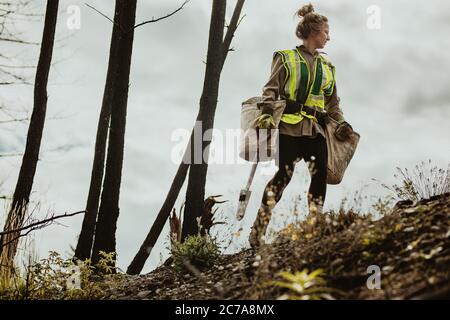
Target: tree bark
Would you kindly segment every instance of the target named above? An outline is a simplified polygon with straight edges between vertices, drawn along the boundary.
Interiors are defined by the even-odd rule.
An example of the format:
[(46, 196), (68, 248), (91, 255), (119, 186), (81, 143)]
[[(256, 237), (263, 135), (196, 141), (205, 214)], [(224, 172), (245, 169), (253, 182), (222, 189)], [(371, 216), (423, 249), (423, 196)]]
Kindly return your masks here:
[[(34, 88), (34, 105), (27, 136), (26, 146), (12, 202), (3, 231), (17, 229), (22, 226), (26, 213), (36, 171), (45, 121), (47, 105), (47, 86), (53, 51), (56, 26), (59, 3), (59, 0), (48, 0), (47, 2), (44, 27), (39, 59), (37, 67)], [(1, 246), (2, 243), (6, 243), (12, 238), (16, 238), (18, 235), (13, 233), (5, 235), (0, 238), (0, 263), (3, 265), (12, 265), (17, 249), (18, 241), (13, 241), (7, 246)]]
[(95, 150), (92, 168), (91, 177), (86, 207), (86, 212), (84, 216), (82, 227), (75, 252), (75, 257), (80, 260), (83, 261), (91, 257), (92, 248), (98, 211), (99, 202), (104, 174), (104, 170), (108, 132), (110, 121), (111, 111), (111, 107), (113, 100), (114, 81), (118, 62), (117, 52), (120, 35), (119, 20), (120, 8), (116, 5), (110, 48), (109, 60), (106, 79), (103, 96), (102, 104), (98, 123), (95, 146)]
[(223, 42), (223, 56), (221, 69), (223, 69), (223, 67), (229, 52), (231, 50), (230, 48), (235, 32), (238, 27), (240, 21), (240, 17), (245, 1), (246, 0), (238, 0), (235, 7), (230, 23)]
[(124, 141), (126, 122), (126, 116), (131, 62), (133, 47), (135, 21), (137, 0), (116, 0), (116, 5), (119, 11), (120, 24), (122, 31), (120, 35), (118, 52), (117, 56), (118, 62), (115, 78), (111, 117), (105, 175), (100, 205), (96, 227), (92, 256), (92, 261), (95, 263), (99, 261), (99, 255), (100, 251), (110, 253), (116, 251), (116, 242), (115, 235), (119, 213), (119, 199), (123, 160), (124, 148)]
[[(162, 207), (159, 212), (156, 219), (151, 228), (139, 250), (127, 270), (127, 274), (138, 274), (142, 271), (143, 267), (158, 239), (168, 218), (186, 178), (189, 167), (189, 161), (183, 161), (180, 165)], [(223, 51), (221, 66), (222, 70), (225, 60), (230, 49), (231, 42), (238, 25), (239, 19), (245, 0), (238, 0), (229, 26), (222, 46), (221, 47)], [(187, 149), (182, 159), (186, 159), (193, 142), (194, 129), (192, 130)], [(197, 121), (200, 120), (199, 115), (197, 117)]]
[(211, 144), (211, 137), (204, 135), (206, 131), (213, 128), (215, 112), (217, 105), (221, 70), (224, 52), (223, 51), (223, 41), (226, 5), (226, 1), (222, 0), (214, 0), (213, 4), (210, 27), (209, 39), (205, 77), (202, 95), (200, 101), (200, 107), (198, 117), (201, 122), (201, 139), (194, 141), (194, 148), (200, 148), (202, 157), (200, 163), (195, 163), (192, 155), (192, 162), (190, 166), (183, 223), (182, 232), (182, 241), (189, 235), (194, 235), (198, 233), (198, 227), (197, 218), (201, 217), (205, 195), (205, 184), (208, 165), (209, 152), (204, 153), (204, 150)]

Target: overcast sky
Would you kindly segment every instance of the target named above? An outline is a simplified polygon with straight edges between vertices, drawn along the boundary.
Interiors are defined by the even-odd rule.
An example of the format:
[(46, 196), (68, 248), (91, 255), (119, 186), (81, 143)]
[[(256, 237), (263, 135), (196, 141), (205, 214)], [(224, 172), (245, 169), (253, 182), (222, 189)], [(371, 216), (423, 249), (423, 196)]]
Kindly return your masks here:
[[(315, 9), (329, 18), (331, 41), (324, 50), (337, 68), (337, 87), (345, 117), (361, 135), (360, 145), (342, 183), (328, 188), (326, 209), (338, 208), (342, 198), (362, 189), (369, 195), (382, 196), (387, 193), (371, 178), (390, 184), (394, 182), (395, 166), (411, 167), (421, 161), (431, 159), (437, 166), (446, 167), (450, 158), (449, 136), (450, 98), (448, 71), (450, 67), (450, 3), (444, 0), (424, 1), (370, 1), (341, 0), (337, 1), (314, 1)], [(128, 107), (125, 154), (117, 235), (117, 247), (120, 267), (125, 269), (140, 246), (164, 200), (178, 165), (171, 162), (171, 153), (177, 142), (172, 141), (172, 134), (179, 129), (190, 130), (196, 118), (203, 81), (211, 2), (206, 0), (191, 0), (181, 12), (166, 20), (136, 29)], [(48, 210), (59, 213), (84, 210), (89, 183), (97, 123), (102, 97), (108, 59), (111, 23), (79, 1), (61, 0), (54, 60), (49, 86), (48, 117), (57, 119), (47, 121), (32, 196), (33, 203), (40, 202), (39, 216), (44, 216)], [(223, 132), (227, 129), (238, 129), (241, 103), (250, 97), (259, 95), (269, 75), (272, 55), (275, 50), (287, 49), (299, 44), (294, 32), (298, 19), (292, 15), (304, 3), (292, 0), (247, 0), (243, 11), (245, 15), (232, 44), (235, 49), (228, 57), (222, 74), (215, 126)], [(250, 164), (214, 164), (209, 167), (206, 195), (221, 194), (228, 202), (220, 206), (219, 213), (233, 221), (239, 191), (244, 185), (250, 169)], [(34, 235), (36, 250), (42, 258), (51, 249), (67, 254), (75, 243), (81, 227), (82, 216), (62, 221), (65, 226), (52, 226)], [(238, 246), (243, 245), (260, 202), (264, 186), (271, 178), (267, 168), (260, 168), (252, 186), (253, 193), (246, 217), (232, 228), (245, 227), (241, 237), (234, 240)], [(295, 175), (274, 212), (275, 219), (292, 207), (294, 198), (305, 195), (309, 181), (304, 164), (298, 163)], [(28, 123), (17, 123), (0, 127), (0, 153), (23, 152)], [(0, 87), (0, 104), (32, 113), (32, 86)], [(181, 4), (181, 0), (139, 0), (137, 22), (169, 13)], [(11, 194), (16, 182), (21, 158), (0, 158), (0, 178), (3, 182), (0, 194)], [(17, 60), (36, 65), (39, 46), (16, 46), (1, 42), (1, 52), (20, 53)], [(39, 42), (42, 31), (42, 20), (16, 22), (16, 29), (23, 32), (22, 39)], [(81, 8), (81, 28), (73, 31), (67, 28), (68, 8), (72, 4)], [(381, 10), (380, 29), (371, 29), (366, 24), (371, 15), (366, 10), (374, 4)], [(157, 265), (166, 245), (160, 240), (143, 271), (149, 271)], [(113, 1), (91, 0), (87, 2), (112, 18), (114, 8)], [(44, 12), (44, 1), (36, 1), (35, 12)], [(229, 21), (235, 1), (229, 1), (227, 15)], [(184, 188), (176, 205), (177, 212), (185, 196)], [(303, 214), (307, 205), (302, 201)], [(221, 238), (230, 236), (223, 231)]]

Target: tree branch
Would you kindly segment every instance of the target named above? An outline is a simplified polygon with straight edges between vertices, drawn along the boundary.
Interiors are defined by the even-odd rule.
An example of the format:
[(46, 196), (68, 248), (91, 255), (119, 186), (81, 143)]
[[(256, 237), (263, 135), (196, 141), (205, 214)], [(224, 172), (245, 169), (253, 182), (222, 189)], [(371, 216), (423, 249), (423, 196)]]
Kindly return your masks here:
[(23, 156), (23, 154), (19, 153), (15, 154), (0, 154), (0, 158), (13, 157)]
[(17, 43), (19, 44), (36, 45), (40, 45), (40, 43), (34, 42), (30, 42), (22, 40), (16, 39), (5, 38), (1, 37), (0, 40), (0, 41), (11, 42)]
[(32, 223), (26, 226), (17, 229), (4, 231), (0, 232), (0, 236), (13, 233), (21, 232), (28, 229), (35, 230), (36, 230), (37, 227), (40, 228), (47, 226), (50, 223), (58, 219), (75, 216), (76, 215), (87, 212), (85, 211), (79, 211), (73, 213), (54, 216), (52, 216), (46, 219)]
[(106, 15), (101, 12), (94, 7), (86, 3), (85, 4), (85, 5), (98, 13), (114, 24), (119, 27), (122, 32), (124, 32), (124, 30), (123, 30), (121, 25), (118, 24), (113, 20)]
[(4, 124), (16, 122), (23, 122), (31, 120), (28, 118), (24, 118), (22, 119), (18, 119), (6, 120), (2, 120), (1, 119), (0, 124)]
[(157, 22), (161, 20), (165, 19), (173, 15), (179, 11), (183, 9), (183, 7), (191, 0), (185, 0), (185, 2), (177, 9), (171, 13), (168, 14), (162, 17), (155, 19), (154, 18), (151, 20), (145, 21), (139, 24), (135, 25), (133, 29), (135, 29), (146, 24)]

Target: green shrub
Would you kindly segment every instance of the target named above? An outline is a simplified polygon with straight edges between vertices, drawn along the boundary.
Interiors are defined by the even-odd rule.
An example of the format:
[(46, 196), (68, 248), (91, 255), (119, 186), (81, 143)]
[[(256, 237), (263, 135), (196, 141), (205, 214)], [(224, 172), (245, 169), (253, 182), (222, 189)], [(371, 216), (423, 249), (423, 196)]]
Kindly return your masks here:
[(175, 269), (180, 272), (186, 270), (186, 264), (190, 264), (195, 267), (200, 269), (211, 266), (216, 262), (220, 255), (220, 250), (215, 240), (208, 235), (203, 236), (199, 235), (190, 235), (183, 242), (173, 241), (172, 244), (172, 256), (174, 263)]
[[(116, 285), (121, 279), (122, 275), (114, 273), (116, 270), (110, 267), (115, 257), (115, 253), (108, 254), (101, 252), (101, 258), (98, 265), (94, 266), (89, 260), (82, 262), (76, 262), (71, 259), (63, 260), (57, 252), (50, 252), (48, 258), (42, 259), (37, 263), (27, 266), (22, 274), (16, 269), (10, 271), (7, 276), (0, 277), (0, 300), (39, 300), (43, 299), (48, 300), (60, 299), (75, 300), (102, 299), (107, 298), (106, 290), (111, 287)], [(100, 276), (95, 271), (100, 269), (104, 271)]]

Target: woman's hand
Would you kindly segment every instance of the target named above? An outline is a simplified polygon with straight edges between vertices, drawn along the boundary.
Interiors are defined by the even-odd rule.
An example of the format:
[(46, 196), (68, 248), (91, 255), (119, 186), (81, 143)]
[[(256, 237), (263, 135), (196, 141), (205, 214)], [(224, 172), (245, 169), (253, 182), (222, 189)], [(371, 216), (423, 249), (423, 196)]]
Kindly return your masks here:
[(353, 130), (350, 124), (344, 121), (343, 122), (339, 124), (335, 132), (335, 135), (338, 140), (343, 141), (344, 141), (350, 138), (350, 136), (353, 131)]
[(272, 116), (269, 114), (262, 114), (261, 116), (257, 118), (257, 128), (264, 129), (268, 129), (275, 128), (275, 123)]

